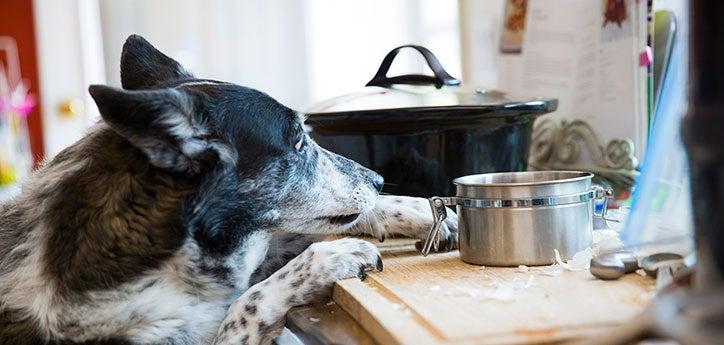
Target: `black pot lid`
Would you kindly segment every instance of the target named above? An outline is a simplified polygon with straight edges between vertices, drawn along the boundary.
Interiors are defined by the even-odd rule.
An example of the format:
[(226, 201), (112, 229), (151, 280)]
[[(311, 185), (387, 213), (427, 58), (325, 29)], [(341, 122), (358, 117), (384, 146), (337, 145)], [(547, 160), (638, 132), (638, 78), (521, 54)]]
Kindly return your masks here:
[(341, 113), (364, 113), (398, 109), (403, 109), (410, 111), (417, 109), (421, 110), (431, 110), (431, 108), (444, 108), (449, 111), (462, 110), (468, 111), (476, 109), (488, 111), (499, 109), (530, 111), (541, 113), (553, 112), (557, 106), (557, 100), (546, 98), (528, 98), (513, 96), (497, 90), (456, 86), (445, 86), (438, 88), (432, 85), (393, 85), (389, 87), (371, 86), (366, 87), (360, 92), (339, 96), (319, 103), (309, 108), (306, 112), (311, 116), (318, 114)]
[[(537, 98), (514, 96), (495, 90), (460, 86), (460, 81), (452, 77), (444, 70), (435, 56), (424, 47), (412, 45), (397, 47), (387, 55), (376, 74), (362, 91), (337, 97), (319, 103), (306, 110), (310, 120), (323, 121), (334, 121), (337, 114), (346, 121), (363, 120), (368, 117), (373, 117), (378, 121), (387, 116), (396, 117), (393, 121), (416, 120), (415, 113), (423, 113), (433, 117), (442, 116), (446, 119), (455, 119), (463, 121), (468, 117), (478, 118), (482, 115), (492, 116), (538, 115), (555, 111), (557, 107), (557, 99), (535, 97)], [(403, 48), (412, 48), (420, 52), (433, 72), (433, 76), (425, 75), (407, 75), (388, 77), (387, 72), (395, 56)]]

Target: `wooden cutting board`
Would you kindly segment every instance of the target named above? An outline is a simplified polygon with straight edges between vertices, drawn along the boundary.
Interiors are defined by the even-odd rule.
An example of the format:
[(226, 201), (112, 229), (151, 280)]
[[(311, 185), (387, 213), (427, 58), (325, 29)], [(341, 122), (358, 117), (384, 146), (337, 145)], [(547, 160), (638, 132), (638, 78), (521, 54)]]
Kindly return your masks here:
[(642, 311), (653, 294), (654, 280), (631, 273), (616, 281), (603, 281), (595, 279), (588, 271), (564, 271), (557, 274), (548, 267), (514, 268), (483, 267), (466, 264), (459, 260), (458, 252), (431, 255), (424, 258), (417, 251), (384, 255), (385, 272), (370, 274), (366, 280), (351, 279), (340, 282), (335, 286), (333, 299), (349, 314), (380, 344), (524, 344), (557, 342), (595, 333), (623, 323)]

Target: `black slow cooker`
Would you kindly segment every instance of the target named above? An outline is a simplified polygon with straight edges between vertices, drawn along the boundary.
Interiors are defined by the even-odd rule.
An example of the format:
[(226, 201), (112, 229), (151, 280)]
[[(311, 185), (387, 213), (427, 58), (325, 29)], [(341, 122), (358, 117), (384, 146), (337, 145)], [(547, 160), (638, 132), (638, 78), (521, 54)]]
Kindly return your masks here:
[[(489, 172), (522, 171), (526, 169), (533, 123), (537, 116), (554, 111), (558, 105), (555, 99), (514, 97), (499, 91), (464, 87), (444, 70), (435, 56), (426, 48), (415, 45), (406, 45), (394, 49), (388, 54), (374, 77), (361, 92), (337, 97), (315, 105), (307, 111), (307, 124), (312, 130), (311, 135), (322, 147), (352, 159), (383, 175), (386, 182), (383, 193), (428, 197), (435, 195), (449, 195), (453, 193), (452, 179), (459, 176)], [(404, 48), (412, 48), (421, 53), (434, 75), (407, 75), (387, 77), (388, 70), (398, 52)]]

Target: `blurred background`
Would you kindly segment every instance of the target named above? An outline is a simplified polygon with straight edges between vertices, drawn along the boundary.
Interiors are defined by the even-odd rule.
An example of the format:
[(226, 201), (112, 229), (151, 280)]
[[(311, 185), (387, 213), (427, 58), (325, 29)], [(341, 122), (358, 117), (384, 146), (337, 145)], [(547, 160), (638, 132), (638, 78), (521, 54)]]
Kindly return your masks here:
[[(530, 123), (524, 135), (507, 135), (512, 141), (498, 140), (474, 122), (462, 130), (478, 130), (495, 145), (482, 145), (483, 140), (449, 140), (476, 149), (465, 155), (455, 152), (445, 155), (443, 134), (410, 150), (400, 150), (389, 160), (417, 164), (417, 149), (438, 152), (454, 167), (489, 156), (507, 156), (519, 144), (523, 163), (507, 170), (582, 170), (596, 173), (596, 183), (615, 190), (615, 198), (606, 205), (613, 210), (606, 226), (616, 231), (616, 245), (632, 248), (654, 243), (690, 247), (693, 228), (687, 156), (682, 143), (680, 122), (687, 109), (689, 3), (685, 0), (197, 0), (0, 0), (0, 201), (17, 191), (19, 184), (33, 169), (79, 139), (100, 118), (87, 90), (89, 84), (106, 84), (120, 87), (119, 63), (123, 43), (130, 34), (139, 34), (198, 77), (227, 81), (262, 90), (292, 108), (303, 111), (324, 100), (359, 91), (374, 75), (388, 51), (405, 44), (423, 45), (435, 54), (444, 68), (475, 95), (504, 95), (541, 96), (557, 99), (557, 111)], [(426, 63), (415, 50), (403, 50), (394, 62), (388, 75), (431, 74)], [(391, 148), (390, 141), (349, 141), (351, 148)], [(394, 164), (404, 180), (422, 169)], [(452, 177), (483, 172), (477, 167), (442, 179), (447, 188)], [(445, 128), (447, 117), (433, 125)], [(436, 132), (425, 127), (425, 135)]]
[[(228, 81), (262, 90), (290, 107), (303, 111), (322, 101), (360, 90), (374, 75), (386, 53), (402, 44), (417, 44), (429, 48), (451, 75), (470, 88), (499, 89), (518, 95), (554, 97), (559, 100), (558, 111), (545, 119), (559, 137), (570, 132), (593, 133), (593, 150), (580, 156), (582, 163), (541, 160), (533, 145), (531, 166), (543, 169), (582, 169), (600, 172), (615, 170), (613, 175), (623, 175), (628, 190), (643, 159), (650, 124), (654, 115), (652, 82), (651, 29), (653, 11), (658, 8), (677, 8), (679, 20), (685, 18), (686, 0), (637, 1), (633, 0), (394, 0), (297, 0), (0, 0), (0, 197), (4, 187), (15, 185), (44, 159), (48, 159), (80, 138), (100, 116), (86, 89), (91, 84), (120, 85), (119, 64), (122, 45), (129, 34), (139, 34), (199, 77)], [(424, 60), (414, 50), (403, 50), (393, 63), (389, 75), (431, 74)], [(612, 141), (624, 143), (614, 151), (626, 164), (609, 164), (607, 148)], [(622, 8), (621, 25), (609, 23), (609, 9)]]
[[(433, 50), (453, 76), (461, 75), (461, 61), (459, 4), (457, 0), (343, 1), (305, 0), (301, 1), (169, 0), (148, 1), (140, 0), (2, 0), (0, 4), (0, 36), (11, 38), (17, 46), (19, 65), (5, 64), (17, 70), (24, 87), (28, 87), (34, 105), (27, 118), (32, 155), (36, 163), (43, 157), (50, 157), (80, 137), (88, 125), (96, 121), (98, 115), (86, 91), (88, 84), (99, 83), (120, 86), (119, 65), (121, 48), (127, 36), (133, 33), (140, 34), (165, 53), (178, 60), (197, 76), (228, 81), (263, 90), (287, 105), (301, 110), (317, 101), (357, 90), (372, 77), (384, 55), (395, 46), (407, 43), (418, 43)], [(392, 71), (423, 72), (424, 60), (405, 51), (393, 66)]]

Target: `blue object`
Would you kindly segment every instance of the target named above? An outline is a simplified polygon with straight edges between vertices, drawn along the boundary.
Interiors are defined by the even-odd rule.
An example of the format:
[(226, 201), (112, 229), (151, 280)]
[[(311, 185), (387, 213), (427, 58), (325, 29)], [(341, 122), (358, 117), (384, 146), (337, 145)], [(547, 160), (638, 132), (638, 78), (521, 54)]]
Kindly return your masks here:
[(681, 42), (674, 42), (670, 59), (662, 76), (663, 80), (660, 96), (657, 100), (641, 175), (635, 186), (631, 211), (620, 236), (625, 246), (634, 246), (648, 242), (675, 239), (692, 234), (691, 209), (687, 158), (681, 138), (680, 129), (681, 120), (686, 110), (687, 101), (686, 94), (687, 77), (686, 64), (686, 45)]

